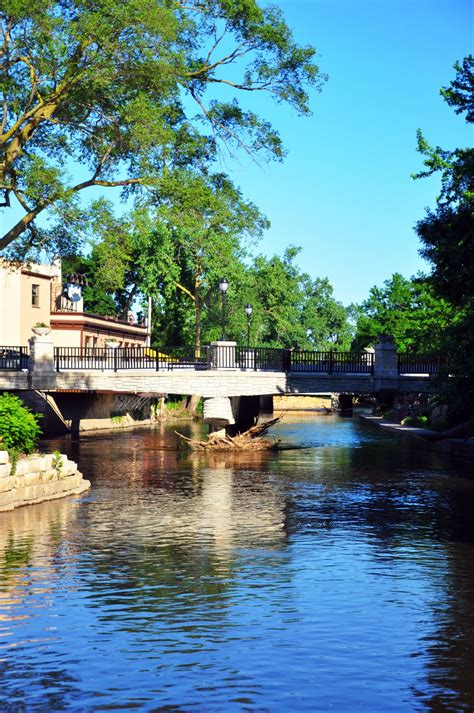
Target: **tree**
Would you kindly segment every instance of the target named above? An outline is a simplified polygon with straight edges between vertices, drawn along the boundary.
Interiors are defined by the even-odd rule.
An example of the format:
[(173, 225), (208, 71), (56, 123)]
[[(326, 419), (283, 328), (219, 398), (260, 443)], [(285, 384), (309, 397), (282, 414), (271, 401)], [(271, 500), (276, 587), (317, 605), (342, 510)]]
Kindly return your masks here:
[[(116, 310), (126, 316), (135, 301), (147, 297), (154, 298), (154, 319), (156, 338), (162, 343), (193, 343), (199, 349), (204, 328), (206, 337), (211, 337), (209, 329), (220, 322), (215, 317), (219, 278), (226, 275), (234, 285), (241, 281), (242, 263), (248, 244), (258, 239), (269, 223), (251, 202), (244, 200), (240, 192), (224, 174), (199, 175), (184, 169), (163, 180), (159, 204), (142, 206), (125, 217), (115, 217), (109, 204), (103, 201), (96, 206), (95, 217), (88, 228), (95, 241), (90, 257), (82, 259), (82, 270), (88, 274), (90, 286), (84, 295), (88, 309), (108, 309), (106, 294), (115, 304)], [(79, 270), (77, 260), (73, 260), (75, 271)]]
[[(474, 149), (470, 148), (447, 151), (438, 147), (432, 148), (418, 131), (418, 148), (424, 157), (425, 170), (414, 177), (418, 178), (440, 172), (442, 188), (435, 210), (427, 210), (424, 218), (417, 223), (416, 231), (422, 243), (421, 254), (432, 264), (431, 282), (437, 294), (450, 302), (455, 311), (456, 319), (445, 333), (444, 346), (450, 357), (452, 375), (443, 397), (457, 416), (474, 414), (474, 363), (472, 356), (474, 349), (473, 327), (474, 317)], [(474, 60), (470, 55), (461, 64), (455, 63), (456, 77), (449, 87), (441, 90), (442, 96), (457, 114), (465, 113), (467, 123), (474, 123)]]
[(454, 318), (454, 311), (448, 302), (436, 296), (428, 280), (422, 275), (410, 280), (395, 272), (392, 277), (384, 282), (382, 287), (375, 286), (370, 289), (369, 296), (360, 306), (354, 342), (354, 348), (358, 350), (375, 345), (381, 334), (391, 334), (399, 351), (434, 352), (439, 350), (443, 342), (445, 331)]
[[(296, 45), (280, 11), (272, 5), (261, 9), (255, 0), (101, 0), (21, 0), (4, 0), (0, 9), (0, 186), (3, 207), (8, 212), (20, 206), (24, 214), (0, 239), (0, 250), (15, 244), (22, 253), (35, 245), (63, 252), (89, 216), (78, 200), (79, 193), (89, 187), (121, 187), (125, 197), (138, 195), (141, 189), (159, 193), (163, 177), (176, 168), (203, 170), (215, 160), (223, 144), (232, 152), (238, 148), (263, 158), (281, 158), (284, 152), (279, 138), (268, 122), (240, 106), (236, 96), (261, 91), (305, 114), (309, 112), (306, 88), (311, 85), (320, 88), (324, 79), (314, 63), (315, 49)], [(57, 220), (48, 229), (38, 225), (36, 218), (44, 213)]]
[[(260, 345), (267, 346), (306, 349), (344, 349), (349, 347), (349, 328), (346, 309), (332, 297), (332, 287), (326, 278), (317, 278), (313, 280), (309, 275), (301, 271), (294, 262), (301, 249), (293, 246), (287, 249), (282, 257), (276, 256), (269, 258), (258, 256), (253, 267), (249, 270), (245, 289), (241, 297), (255, 306), (252, 316), (254, 340)], [(239, 310), (244, 315), (243, 302)]]

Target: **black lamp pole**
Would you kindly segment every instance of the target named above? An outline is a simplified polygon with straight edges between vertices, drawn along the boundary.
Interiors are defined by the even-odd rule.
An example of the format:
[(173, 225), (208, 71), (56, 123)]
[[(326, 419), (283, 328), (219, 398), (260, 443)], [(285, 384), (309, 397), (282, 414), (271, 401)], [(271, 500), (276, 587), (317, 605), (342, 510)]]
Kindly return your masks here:
[(251, 304), (247, 304), (245, 307), (245, 311), (247, 316), (247, 346), (249, 349), (250, 345), (250, 326), (251, 316), (253, 309)]
[(229, 284), (226, 278), (221, 278), (219, 282), (219, 288), (221, 292), (222, 298), (222, 341), (226, 341), (225, 328), (225, 314), (226, 294)]

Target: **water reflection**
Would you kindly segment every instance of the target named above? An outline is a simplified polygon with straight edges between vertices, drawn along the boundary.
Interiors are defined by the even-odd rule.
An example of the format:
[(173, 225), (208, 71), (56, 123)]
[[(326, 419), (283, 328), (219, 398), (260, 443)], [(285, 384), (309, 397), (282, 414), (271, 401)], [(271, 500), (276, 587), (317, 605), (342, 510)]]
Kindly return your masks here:
[[(473, 527), (474, 484), (465, 467), (440, 460), (432, 451), (398, 441), (348, 420), (316, 417), (279, 423), (275, 436), (307, 448), (279, 453), (191, 455), (179, 449), (173, 428), (165, 427), (47, 444), (69, 450), (93, 485), (86, 495), (6, 513), (0, 521), (0, 692), (8, 703), (2, 710), (157, 710), (208, 711), (236, 710), (349, 711), (473, 710), (474, 698), (471, 649), (474, 642), (474, 570)], [(200, 426), (179, 424), (186, 436)]]

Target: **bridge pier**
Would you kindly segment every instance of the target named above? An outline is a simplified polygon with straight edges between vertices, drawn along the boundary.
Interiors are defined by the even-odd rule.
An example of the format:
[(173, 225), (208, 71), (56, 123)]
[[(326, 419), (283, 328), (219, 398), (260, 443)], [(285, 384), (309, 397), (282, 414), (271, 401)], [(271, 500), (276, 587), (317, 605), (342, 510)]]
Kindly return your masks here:
[(210, 433), (221, 432), (226, 433), (232, 436), (237, 434), (243, 432), (257, 423), (260, 412), (260, 408), (261, 400), (260, 396), (242, 396), (238, 397), (225, 397), (203, 398), (203, 421), (209, 425)]

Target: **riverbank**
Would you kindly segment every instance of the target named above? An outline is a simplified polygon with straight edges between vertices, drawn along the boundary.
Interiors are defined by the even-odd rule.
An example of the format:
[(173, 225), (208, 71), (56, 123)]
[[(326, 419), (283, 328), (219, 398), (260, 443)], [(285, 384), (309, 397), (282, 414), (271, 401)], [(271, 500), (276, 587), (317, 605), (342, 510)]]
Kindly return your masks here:
[(78, 495), (90, 488), (90, 481), (84, 479), (75, 462), (68, 459), (67, 455), (57, 452), (50, 454), (35, 454), (21, 458), (13, 463), (7, 451), (0, 451), (0, 512), (8, 511), (26, 505), (35, 504), (72, 495)]
[(363, 421), (372, 425), (392, 432), (398, 435), (421, 439), (426, 443), (430, 443), (433, 447), (440, 452), (465, 459), (474, 461), (474, 438), (465, 439), (457, 438), (442, 438), (439, 432), (428, 429), (398, 424), (389, 421), (380, 416), (358, 413), (357, 416)]

